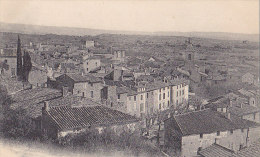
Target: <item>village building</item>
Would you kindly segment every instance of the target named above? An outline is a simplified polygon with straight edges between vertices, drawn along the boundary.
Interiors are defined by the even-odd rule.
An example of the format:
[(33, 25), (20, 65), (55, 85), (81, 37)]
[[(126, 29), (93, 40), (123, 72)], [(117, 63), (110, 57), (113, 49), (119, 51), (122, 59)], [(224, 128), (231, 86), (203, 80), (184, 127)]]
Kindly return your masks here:
[(16, 77), (17, 67), (17, 62), (16, 49), (12, 48), (13, 49), (1, 49), (0, 56), (0, 74), (3, 75), (7, 75), (11, 77)]
[(94, 57), (89, 57), (85, 60), (83, 62), (83, 68), (85, 73), (89, 73), (89, 72), (94, 70), (100, 67), (101, 65), (100, 58), (96, 56), (92, 56)]
[(189, 85), (187, 81), (183, 79), (178, 80), (178, 79), (174, 80), (168, 80), (168, 82), (167, 83), (162, 81), (157, 81), (149, 83), (141, 83), (140, 81), (139, 85), (135, 86), (134, 90), (128, 93), (127, 100), (127, 113), (138, 116), (138, 117), (143, 116), (148, 114), (152, 114), (158, 112), (168, 109), (172, 106), (175, 108), (180, 105), (186, 103), (188, 100), (188, 95)]
[(49, 107), (46, 102), (42, 110), (42, 129), (43, 133), (47, 135), (49, 138), (58, 139), (65, 136), (69, 134), (75, 134), (87, 131), (94, 128), (101, 132), (106, 128), (110, 127), (117, 133), (126, 130), (134, 131), (136, 126), (140, 120), (132, 116), (124, 113), (104, 106), (71, 106)]
[(260, 156), (260, 142), (258, 139), (257, 141), (252, 143), (250, 146), (241, 148), (240, 150), (235, 152), (235, 151), (232, 150), (215, 143), (210, 146), (205, 148), (198, 152), (198, 155), (202, 157), (237, 157), (255, 157)]
[(28, 82), (29, 80), (29, 82), (32, 86), (32, 88), (39, 87), (46, 87), (47, 85), (47, 70), (45, 70), (45, 69), (33, 66), (30, 72), (29, 73)]
[(243, 75), (242, 74), (241, 80), (244, 84), (245, 83), (251, 84), (257, 86), (259, 86), (259, 77), (256, 76), (248, 72), (249, 73), (247, 73)]
[(64, 87), (68, 87), (68, 91), (72, 93), (74, 95), (80, 96), (92, 99), (98, 102), (102, 101), (101, 100), (101, 91), (103, 88), (103, 81), (100, 79), (89, 74), (90, 75), (83, 75), (72, 73), (67, 73), (57, 77), (55, 82), (56, 86), (55, 88), (60, 89), (61, 89)]
[(198, 111), (176, 115), (167, 119), (164, 121), (165, 137), (165, 146), (175, 150), (181, 152), (181, 156), (187, 157), (192, 156), (197, 156), (198, 152), (207, 147), (215, 143), (230, 149), (234, 151), (238, 151), (241, 147), (247, 146), (251, 143), (259, 130), (259, 124), (257, 123), (242, 119), (234, 116), (232, 117), (227, 113), (225, 115), (219, 112), (208, 109)]

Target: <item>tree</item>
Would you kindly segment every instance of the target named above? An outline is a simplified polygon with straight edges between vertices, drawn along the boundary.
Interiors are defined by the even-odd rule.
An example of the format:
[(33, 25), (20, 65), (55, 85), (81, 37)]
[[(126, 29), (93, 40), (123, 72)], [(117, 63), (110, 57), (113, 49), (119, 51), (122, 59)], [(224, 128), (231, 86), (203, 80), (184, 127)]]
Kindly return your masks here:
[(32, 68), (31, 58), (28, 52), (26, 51), (24, 51), (23, 62), (23, 80), (26, 82), (28, 82), (29, 71), (30, 72)]
[(27, 135), (30, 135), (32, 127), (32, 122), (26, 110), (21, 108), (14, 109), (6, 108), (3, 114), (4, 116), (1, 123), (2, 124), (1, 129), (5, 137), (16, 138), (23, 138), (30, 137)]
[(23, 77), (22, 78), (23, 74), (22, 59), (21, 47), (21, 43), (19, 35), (18, 35), (17, 50), (17, 76), (18, 80), (21, 80)]

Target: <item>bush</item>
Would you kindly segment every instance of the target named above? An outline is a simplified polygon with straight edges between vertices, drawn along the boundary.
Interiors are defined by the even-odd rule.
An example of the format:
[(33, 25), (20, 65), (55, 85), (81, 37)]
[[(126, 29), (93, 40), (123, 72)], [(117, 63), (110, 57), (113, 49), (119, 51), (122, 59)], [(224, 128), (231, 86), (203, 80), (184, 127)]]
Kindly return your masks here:
[(68, 135), (61, 139), (60, 142), (63, 146), (67, 147), (71, 147), (74, 149), (78, 149), (83, 150), (86, 152), (97, 152), (101, 150), (107, 153), (111, 153), (115, 151), (124, 151), (125, 153), (129, 153), (133, 155), (138, 156), (141, 154), (145, 154), (151, 156), (156, 156), (160, 155), (160, 150), (157, 148), (153, 147), (151, 143), (148, 141), (143, 140), (139, 135), (139, 133), (133, 132), (135, 133), (131, 133), (127, 131), (123, 131), (121, 134), (117, 134), (114, 130), (110, 128), (105, 128), (102, 133), (100, 133), (95, 129), (91, 129), (86, 132), (81, 133), (76, 135)]

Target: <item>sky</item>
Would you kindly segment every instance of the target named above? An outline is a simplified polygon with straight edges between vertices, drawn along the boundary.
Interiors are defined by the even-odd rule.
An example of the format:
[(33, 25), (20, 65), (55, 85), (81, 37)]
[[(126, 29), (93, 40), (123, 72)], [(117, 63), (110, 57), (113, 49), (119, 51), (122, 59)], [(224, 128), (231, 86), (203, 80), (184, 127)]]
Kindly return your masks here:
[(153, 32), (164, 31), (166, 32), (171, 31), (190, 32), (194, 31), (201, 32), (227, 32), (238, 33), (259, 34), (259, 1), (257, 0), (199, 0), (176, 0), (172, 1), (162, 0), (153, 1), (143, 0), (139, 1), (135, 0), (124, 0), (106, 1), (100, 0), (96, 1), (92, 0), (76, 0), (72, 1), (60, 0), (56, 0), (52, 1), (48, 0), (0, 0), (0, 22), (38, 25), (53, 26), (75, 27), (99, 29), (129, 31), (138, 31)]

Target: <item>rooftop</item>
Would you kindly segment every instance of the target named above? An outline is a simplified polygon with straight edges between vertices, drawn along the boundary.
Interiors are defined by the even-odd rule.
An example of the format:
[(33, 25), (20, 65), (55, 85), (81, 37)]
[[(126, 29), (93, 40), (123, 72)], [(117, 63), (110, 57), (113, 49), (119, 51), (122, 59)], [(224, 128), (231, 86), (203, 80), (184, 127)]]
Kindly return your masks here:
[(232, 155), (232, 157), (259, 157), (260, 155), (260, 139), (258, 139), (258, 140), (250, 145), (250, 146), (239, 151), (235, 154)]
[(210, 109), (206, 109), (204, 110), (198, 111), (182, 114), (169, 118), (173, 124), (176, 123), (179, 131), (177, 132), (183, 136), (198, 134), (205, 133), (211, 133), (219, 131), (225, 131), (230, 130), (239, 129), (257, 126), (260, 124), (253, 122), (239, 118), (240, 117), (232, 116), (230, 120), (224, 115), (216, 111), (214, 111)]
[(70, 77), (73, 81), (74, 79), (74, 82), (78, 83), (79, 82), (94, 82), (92, 83), (96, 82), (100, 82), (102, 81), (101, 79), (89, 74), (87, 75), (82, 75), (74, 73), (65, 73), (67, 74), (62, 74), (64, 75), (58, 77), (62, 77), (66, 76)]
[(60, 130), (67, 130), (77, 128), (83, 128), (93, 126), (113, 125), (117, 125), (131, 123), (139, 121), (139, 119), (135, 118), (135, 117), (119, 111), (111, 109), (107, 107), (103, 106), (89, 106), (77, 107), (64, 106), (60, 107), (50, 107), (50, 108), (47, 112), (48, 116), (49, 115)]
[(235, 152), (233, 151), (228, 149), (220, 145), (213, 143), (215, 144), (210, 145), (210, 146), (205, 148), (198, 152), (199, 154), (200, 155), (204, 157), (228, 157), (233, 156), (231, 155)]

